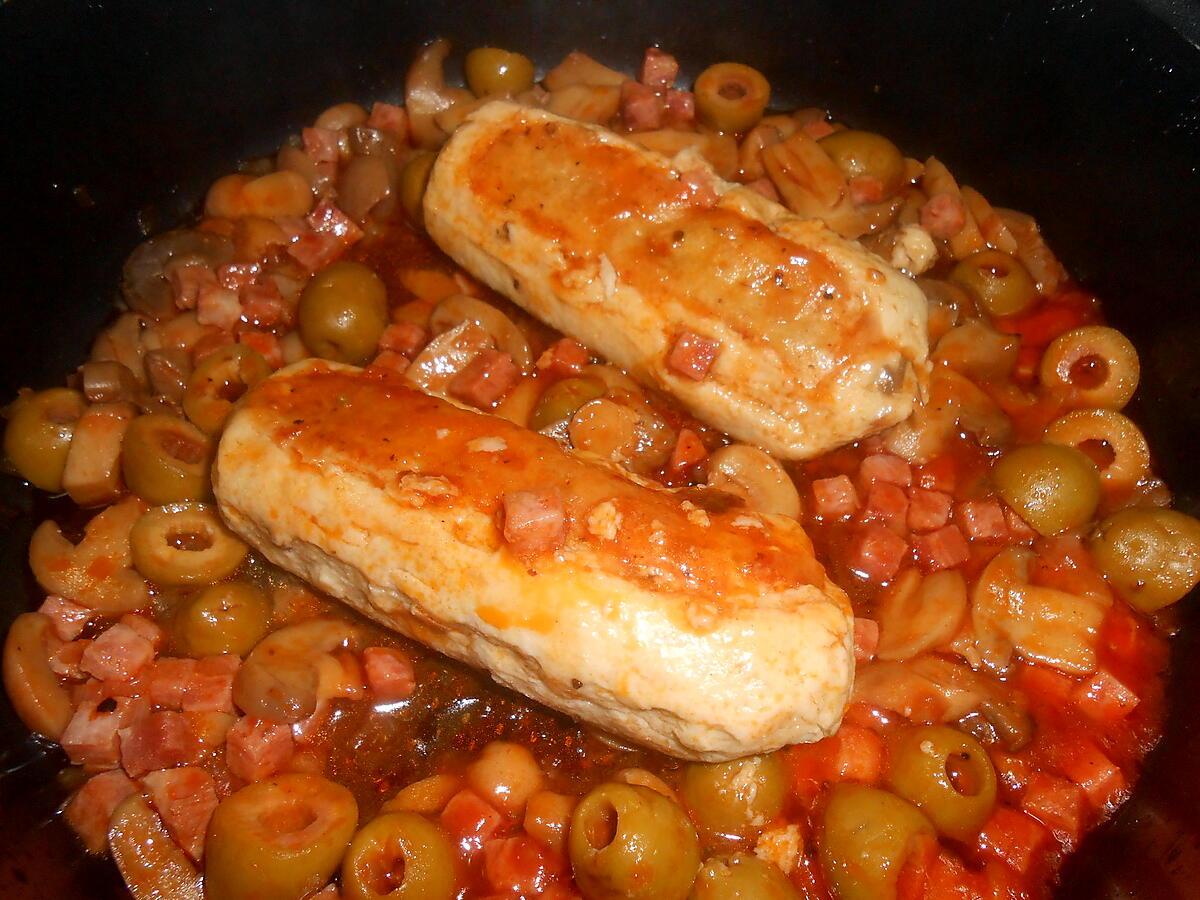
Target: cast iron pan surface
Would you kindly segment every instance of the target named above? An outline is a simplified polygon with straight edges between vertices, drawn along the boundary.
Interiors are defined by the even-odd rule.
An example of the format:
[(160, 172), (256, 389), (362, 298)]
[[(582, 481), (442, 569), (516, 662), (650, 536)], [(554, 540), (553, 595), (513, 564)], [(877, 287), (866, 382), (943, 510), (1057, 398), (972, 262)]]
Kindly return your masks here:
[[(121, 263), (144, 235), (187, 219), (207, 185), (239, 159), (271, 151), (333, 101), (397, 99), (415, 47), (435, 35), (449, 36), (461, 50), (484, 43), (516, 49), (547, 65), (578, 47), (619, 68), (634, 68), (644, 47), (656, 42), (682, 59), (686, 78), (713, 61), (742, 60), (765, 71), (780, 107), (824, 105), (840, 119), (886, 134), (914, 157), (935, 152), (961, 178), (998, 203), (1031, 212), (1071, 271), (1105, 300), (1111, 320), (1140, 347), (1144, 371), (1135, 414), (1181, 507), (1196, 514), (1200, 489), (1194, 442), (1200, 434), (1200, 318), (1195, 226), (1200, 206), (1200, 52), (1185, 35), (1198, 35), (1196, 7), (1171, 0), (1155, 0), (1148, 9), (1127, 2), (973, 3), (741, 2), (714, 4), (534, 0), (526, 3), (293, 2), (284, 4), (14, 0), (0, 9), (0, 104), (7, 125), (2, 145), (0, 396), (6, 402), (20, 385), (55, 385), (84, 358), (91, 338), (110, 313)], [(1200, 691), (1200, 653), (1194, 599), (1174, 648), (1170, 719), (1132, 801), (1067, 864), (1059, 897), (1196, 897), (1200, 883), (1200, 731), (1191, 709)], [(124, 897), (111, 863), (85, 859), (54, 813), (63, 796), (54, 781), (62, 757), (29, 739), (5, 701), (0, 701), (0, 898)], [(13, 478), (0, 478), (0, 629), (34, 602), (36, 590), (24, 561), (27, 542), (42, 502)]]

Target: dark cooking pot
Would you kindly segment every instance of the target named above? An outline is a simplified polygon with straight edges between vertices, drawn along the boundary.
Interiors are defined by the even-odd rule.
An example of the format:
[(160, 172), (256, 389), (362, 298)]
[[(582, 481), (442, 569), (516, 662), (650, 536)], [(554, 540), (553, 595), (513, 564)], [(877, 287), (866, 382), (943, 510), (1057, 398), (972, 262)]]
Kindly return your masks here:
[[(8, 322), (0, 331), (0, 398), (8, 399), (21, 384), (51, 385), (82, 360), (90, 337), (109, 313), (121, 260), (143, 235), (186, 218), (204, 187), (238, 158), (268, 151), (332, 101), (398, 97), (413, 50), (428, 37), (445, 34), (462, 47), (493, 42), (551, 62), (577, 46), (621, 68), (634, 65), (646, 45), (658, 42), (685, 61), (685, 75), (722, 58), (746, 61), (766, 71), (780, 105), (827, 105), (837, 117), (885, 133), (914, 156), (936, 151), (951, 169), (997, 202), (1033, 213), (1070, 269), (1106, 300), (1112, 320), (1140, 347), (1145, 372), (1135, 412), (1182, 507), (1196, 513), (1200, 484), (1192, 443), (1200, 433), (1200, 314), (1194, 230), (1200, 203), (1200, 57), (1196, 8), (1158, 0), (1148, 8), (1114, 0), (1034, 4), (794, 2), (704, 4), (536, 0), (526, 3), (293, 2), (285, 4), (118, 3), (12, 0), (0, 12), (0, 106), (5, 112), (0, 296)], [(1175, 645), (1171, 717), (1134, 798), (1108, 827), (1091, 837), (1064, 873), (1064, 897), (1195, 897), (1200, 879), (1200, 730), (1190, 712), (1200, 688), (1196, 622), (1187, 620)], [(110, 897), (124, 894), (110, 864), (85, 861), (53, 814), (62, 794), (53, 781), (61, 759), (30, 741), (4, 701), (0, 701), (0, 897)], [(6, 477), (0, 483), (0, 629), (33, 599), (23, 557), (34, 513), (32, 493)]]

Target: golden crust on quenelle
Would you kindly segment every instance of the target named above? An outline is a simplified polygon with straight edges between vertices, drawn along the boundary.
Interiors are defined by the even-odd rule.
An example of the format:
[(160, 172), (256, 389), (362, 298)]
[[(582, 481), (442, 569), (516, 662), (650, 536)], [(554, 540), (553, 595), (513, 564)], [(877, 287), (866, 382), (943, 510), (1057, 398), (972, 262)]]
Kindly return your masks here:
[[(819, 222), (801, 219), (745, 187), (722, 181), (697, 157), (664, 158), (603, 129), (497, 100), (476, 111), (441, 150), (423, 202), (429, 235), (459, 264), (539, 318), (575, 337), (644, 382), (677, 396), (700, 419), (783, 458), (807, 458), (896, 424), (910, 414), (927, 357), (924, 298), (917, 285), (856, 243), (839, 237)], [(694, 371), (681, 369), (675, 347), (693, 336), (716, 353)]]
[[(667, 753), (691, 759), (720, 760), (818, 739), (835, 730), (848, 697), (853, 673), (852, 616), (845, 594), (827, 578), (803, 529), (792, 519), (747, 514), (744, 508), (704, 510), (686, 495), (637, 482), (622, 472), (560, 448), (553, 440), (493, 416), (474, 412), (416, 391), (398, 376), (308, 361), (283, 370), (253, 389), (230, 419), (219, 447), (214, 482), (220, 509), (230, 526), (273, 561), (388, 627), (489, 672), (499, 681), (556, 709)], [(560, 546), (544, 552), (518, 552), (506, 541), (503, 520), (505, 500), (526, 491), (560, 497), (566, 526)]]

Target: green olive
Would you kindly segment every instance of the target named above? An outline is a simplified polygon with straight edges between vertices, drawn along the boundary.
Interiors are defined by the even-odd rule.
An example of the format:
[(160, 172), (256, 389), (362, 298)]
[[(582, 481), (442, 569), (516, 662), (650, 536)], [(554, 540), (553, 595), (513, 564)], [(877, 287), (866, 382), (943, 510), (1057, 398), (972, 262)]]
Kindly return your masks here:
[(354, 831), (359, 810), (352, 794), (344, 787), (319, 776), (308, 774), (287, 774), (246, 786), (223, 800), (211, 816), (205, 847), (205, 897), (209, 900), (296, 900), (321, 889), (335, 872)]
[(586, 377), (572, 377), (556, 382), (543, 393), (534, 409), (530, 422), (530, 428), (540, 431), (569, 421), (575, 412), (586, 403), (604, 396), (606, 391), (605, 385), (597, 379)]
[(133, 564), (143, 576), (161, 586), (207, 585), (217, 582), (231, 575), (239, 566), (248, 552), (248, 547), (227, 528), (212, 506), (190, 501), (164, 505), (150, 510), (137, 519), (130, 532), (129, 543)]
[(912, 728), (902, 735), (892, 752), (888, 780), (894, 791), (920, 808), (941, 833), (961, 841), (968, 841), (976, 835), (995, 807), (997, 786), (995, 771), (984, 747), (973, 737), (948, 726), (924, 726)]
[(410, 157), (401, 171), (399, 195), (403, 207), (413, 223), (422, 227), (424, 222), (423, 199), (432, 168), (438, 157), (434, 152), (422, 151)]
[(246, 656), (268, 631), (271, 617), (271, 604), (265, 593), (257, 587), (246, 582), (235, 581), (211, 585), (187, 601), (175, 613), (171, 623), (173, 642), (180, 652), (192, 657), (226, 654)]
[(469, 88), (478, 97), (495, 94), (517, 95), (533, 87), (534, 76), (533, 62), (521, 54), (491, 47), (482, 47), (471, 50), (465, 58), (464, 72)]
[(135, 418), (126, 430), (122, 445), (122, 472), (127, 487), (147, 502), (157, 505), (187, 500), (202, 499), (211, 493), (209, 474), (212, 452), (211, 441), (194, 425), (177, 417), (161, 413), (154, 413)]
[(250, 388), (270, 375), (271, 369), (264, 357), (250, 347), (240, 344), (233, 344), (221, 348), (206, 357), (195, 369), (189, 379), (182, 402), (183, 409), (189, 420), (207, 434), (214, 434), (222, 428), (235, 402)]
[(449, 839), (437, 826), (415, 813), (401, 812), (381, 815), (360, 829), (351, 842), (341, 866), (341, 887), (346, 900), (375, 900), (386, 897), (395, 900), (444, 900), (454, 897), (458, 888), (455, 851)]
[(1007, 452), (996, 464), (992, 472), (992, 481), (1001, 497), (1038, 533), (1048, 536), (1082, 525), (1090, 520), (1097, 508), (1101, 495), (1100, 473), (1092, 460), (1076, 448), (1053, 444), (1040, 443), (1017, 447)]
[(333, 264), (316, 274), (302, 293), (298, 309), (299, 330), (305, 346), (318, 357), (356, 365), (367, 363), (375, 354), (380, 337), (388, 324), (387, 292), (382, 280), (369, 268), (361, 263), (342, 261)]
[(718, 63), (708, 68), (698, 76), (694, 84), (696, 112), (702, 123), (718, 131), (729, 133), (739, 133), (749, 130), (760, 121), (770, 98), (770, 85), (760, 71), (738, 63)]
[(40, 489), (56, 493), (62, 491), (62, 478), (76, 422), (86, 409), (86, 401), (80, 392), (64, 388), (53, 388), (19, 398), (12, 406), (4, 437), (4, 452), (21, 477)]
[(1036, 299), (1038, 295), (1036, 284), (1022, 263), (1010, 255), (998, 250), (987, 249), (975, 253), (959, 262), (950, 273), (949, 279), (968, 290), (978, 301), (984, 310), (992, 316), (1014, 315), (1027, 309)]
[(1132, 606), (1144, 612), (1152, 612), (1178, 601), (1200, 582), (1200, 521), (1176, 510), (1153, 508), (1129, 508), (1113, 514), (1101, 523), (1091, 538), (1090, 548), (1097, 564), (1111, 583)]
[(842, 783), (833, 787), (825, 810), (819, 852), (821, 864), (838, 900), (895, 900), (896, 883), (904, 864), (918, 840), (935, 838), (934, 829), (921, 811), (907, 801), (890, 792), (861, 785)]
[(572, 815), (568, 844), (568, 851), (577, 885), (586, 900), (679, 900), (687, 897), (701, 861), (696, 834), (684, 811), (670, 799), (649, 788), (621, 783), (609, 782), (597, 786), (582, 799)]
[(788, 792), (788, 780), (783, 766), (776, 755), (766, 755), (708, 764), (691, 764), (686, 767), (681, 788), (681, 796), (701, 830), (713, 834), (741, 836), (760, 830), (781, 812)]
[(710, 858), (701, 868), (690, 895), (690, 900), (799, 900), (800, 896), (784, 874), (776, 867), (752, 855), (743, 854)]
[(904, 159), (898, 148), (887, 138), (871, 132), (846, 129), (831, 133), (819, 141), (820, 146), (839, 168), (847, 179), (865, 177), (877, 180), (882, 188), (884, 197), (890, 197), (898, 191), (904, 183), (905, 167)]

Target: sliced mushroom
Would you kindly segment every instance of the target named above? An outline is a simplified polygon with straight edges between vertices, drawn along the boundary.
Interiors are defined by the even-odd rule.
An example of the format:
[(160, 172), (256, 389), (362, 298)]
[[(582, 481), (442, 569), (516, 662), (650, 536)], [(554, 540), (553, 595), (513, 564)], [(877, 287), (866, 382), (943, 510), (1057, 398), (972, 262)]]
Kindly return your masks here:
[(531, 370), (533, 359), (529, 343), (525, 336), (510, 318), (493, 305), (465, 294), (456, 294), (439, 302), (433, 311), (430, 320), (430, 328), (433, 334), (439, 335), (464, 322), (472, 323), (490, 335), (496, 348), (507, 353), (526, 375)]
[(938, 342), (932, 356), (933, 362), (948, 366), (966, 377), (985, 381), (1008, 376), (1016, 364), (1019, 343), (1016, 337), (999, 332), (985, 324), (981, 319), (971, 318), (949, 330)]
[(800, 497), (793, 481), (780, 464), (762, 450), (746, 444), (734, 444), (715, 450), (709, 459), (707, 485), (744, 497), (749, 508), (760, 512), (799, 518), (801, 511)]
[(909, 569), (901, 575), (880, 599), (877, 611), (880, 633), (877, 657), (886, 660), (904, 660), (941, 646), (952, 639), (959, 632), (967, 613), (967, 588), (962, 576), (957, 570), (942, 571), (924, 577), (916, 569)]
[(434, 117), (457, 102), (474, 100), (473, 94), (462, 88), (453, 88), (446, 85), (443, 66), (450, 51), (450, 43), (444, 39), (438, 39), (423, 48), (407, 72), (405, 87), (405, 103), (412, 135), (417, 146), (427, 149), (438, 149), (448, 135), (435, 124)]
[(432, 339), (406, 369), (403, 376), (428, 393), (445, 394), (451, 381), (483, 350), (494, 347), (494, 339), (482, 328), (470, 321), (465, 321)]
[(190, 230), (175, 230), (158, 235), (138, 246), (127, 259), (123, 268), (122, 292), (126, 301), (131, 309), (156, 319), (167, 318), (175, 313), (173, 294), (166, 273), (168, 263), (196, 262), (215, 269), (229, 262), (233, 257), (232, 241), (222, 235)]
[(598, 398), (582, 404), (572, 417), (567, 429), (571, 444), (576, 450), (587, 452), (619, 465), (627, 466), (638, 448), (638, 417), (636, 411), (606, 398)]

